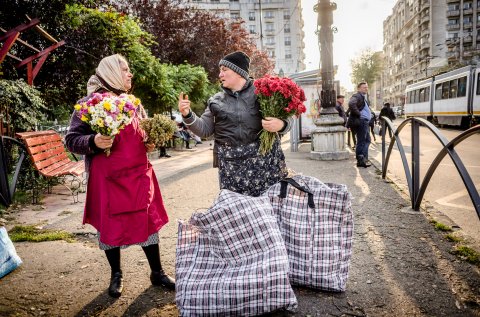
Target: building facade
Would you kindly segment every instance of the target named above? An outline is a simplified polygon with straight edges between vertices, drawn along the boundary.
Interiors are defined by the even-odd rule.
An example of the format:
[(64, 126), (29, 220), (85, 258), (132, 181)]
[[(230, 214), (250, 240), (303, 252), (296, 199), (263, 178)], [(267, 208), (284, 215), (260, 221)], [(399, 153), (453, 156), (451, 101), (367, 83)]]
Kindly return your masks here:
[(446, 66), (455, 64), (466, 65), (478, 62), (480, 51), (480, 35), (478, 31), (480, 27), (480, 0), (398, 0), (395, 5), (390, 16), (383, 23), (384, 41), (384, 71), (381, 79), (384, 100), (399, 106), (404, 105), (404, 94), (406, 86), (413, 83), (431, 76)]
[(445, 42), (446, 18), (446, 0), (437, 1), (427, 0), (399, 0), (395, 5), (390, 16), (384, 22), (384, 72), (382, 78), (383, 99), (398, 106), (404, 104), (404, 93), (406, 85), (428, 77), (432, 72), (433, 64), (440, 68), (445, 62), (445, 54), (441, 52), (435, 56), (433, 48), (436, 44)]
[(189, 0), (189, 5), (198, 9), (213, 12), (220, 17), (230, 19), (243, 19), (246, 27), (250, 34), (255, 40), (258, 48), (267, 51), (270, 58), (275, 61), (275, 72), (280, 75), (287, 76), (291, 74), (299, 72), (305, 69), (305, 55), (303, 51), (305, 46), (304, 41), (303, 21), (301, 13), (301, 1), (291, 0)]

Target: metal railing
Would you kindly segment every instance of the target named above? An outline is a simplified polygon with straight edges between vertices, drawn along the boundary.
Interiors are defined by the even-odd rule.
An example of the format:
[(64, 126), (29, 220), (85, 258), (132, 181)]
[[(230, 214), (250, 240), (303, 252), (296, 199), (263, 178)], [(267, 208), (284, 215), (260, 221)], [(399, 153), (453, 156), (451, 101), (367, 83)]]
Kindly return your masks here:
[[(475, 126), (463, 132), (449, 142), (434, 125), (425, 119), (417, 118), (409, 118), (405, 120), (396, 128), (392, 122), (387, 118), (383, 117), (381, 137), (382, 137), (382, 179), (385, 179), (389, 161), (393, 147), (396, 143), (402, 161), (409, 190), (412, 209), (418, 211), (427, 187), (434, 173), (444, 157), (448, 154), (452, 160), (457, 170), (460, 175), (475, 208), (477, 215), (480, 220), (480, 196), (468, 172), (458, 154), (454, 148), (466, 139), (475, 134), (480, 132), (480, 125)], [(434, 159), (422, 180), (420, 178), (420, 125), (429, 129), (439, 141), (443, 147)], [(411, 138), (412, 166), (411, 171), (408, 163), (405, 150), (399, 137), (399, 134), (405, 126), (410, 123), (411, 125)], [(386, 126), (393, 134), (387, 151), (385, 154), (385, 138)]]
[[(0, 203), (7, 207), (11, 205), (15, 191), (16, 186), (20, 170), (23, 162), (26, 156), (27, 151), (24, 145), (17, 139), (6, 136), (1, 136), (0, 139)], [(19, 156), (17, 161), (15, 165), (15, 168), (11, 182), (9, 179), (8, 167), (9, 165), (7, 154), (5, 150), (4, 141), (12, 142), (12, 144), (18, 146), (19, 150)]]
[(53, 130), (60, 134), (63, 138), (66, 135), (69, 129), (69, 123), (68, 121), (66, 122), (59, 122), (61, 123), (53, 122), (47, 122), (41, 123), (35, 127), (35, 131), (40, 131)]

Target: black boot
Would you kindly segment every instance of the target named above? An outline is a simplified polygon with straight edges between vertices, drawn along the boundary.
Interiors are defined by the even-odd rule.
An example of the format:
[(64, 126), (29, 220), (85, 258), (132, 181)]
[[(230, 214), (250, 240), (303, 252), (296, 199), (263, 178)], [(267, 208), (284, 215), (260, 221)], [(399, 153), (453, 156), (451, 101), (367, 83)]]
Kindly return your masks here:
[(357, 158), (357, 167), (362, 167), (366, 168), (371, 166), (371, 164), (369, 163), (367, 163), (367, 161), (364, 157), (363, 155), (359, 155)]
[(109, 295), (115, 298), (120, 297), (123, 289), (123, 280), (121, 268), (120, 247), (116, 247), (111, 249), (105, 250), (106, 255), (111, 268), (111, 278), (110, 285), (108, 289)]
[(175, 279), (166, 274), (163, 270), (159, 271), (152, 271), (150, 277), (151, 283), (156, 286), (163, 286), (169, 289), (174, 290), (175, 290)]
[(120, 297), (123, 290), (123, 281), (122, 272), (116, 272), (111, 275), (111, 279), (110, 284), (108, 290), (108, 292), (111, 297), (118, 298)]
[(153, 285), (158, 286), (163, 286), (169, 289), (175, 290), (175, 280), (171, 277), (166, 274), (163, 269), (160, 260), (159, 244), (153, 244), (142, 248), (146, 254), (152, 273), (151, 271), (150, 279)]

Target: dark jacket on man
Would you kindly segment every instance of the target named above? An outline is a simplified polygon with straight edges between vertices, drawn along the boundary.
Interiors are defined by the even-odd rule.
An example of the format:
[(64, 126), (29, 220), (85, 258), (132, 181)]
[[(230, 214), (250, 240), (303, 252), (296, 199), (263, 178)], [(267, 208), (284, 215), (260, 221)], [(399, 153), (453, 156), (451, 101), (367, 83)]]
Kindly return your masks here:
[(336, 102), (335, 108), (338, 112), (340, 117), (342, 117), (344, 120), (344, 125), (346, 125), (347, 120), (347, 116), (343, 107), (343, 105), (342, 105), (338, 102)]
[(348, 127), (355, 130), (358, 125), (358, 121), (360, 118), (360, 113), (363, 109), (365, 106), (365, 98), (360, 92), (356, 92), (358, 93), (353, 94), (350, 99), (348, 105), (348, 112), (349, 114), (347, 122), (347, 127)]
[(392, 121), (396, 119), (396, 118), (395, 114), (393, 110), (390, 106), (389, 104), (386, 104), (381, 110), (379, 116), (381, 121), (382, 119), (382, 117), (386, 117), (390, 119)]

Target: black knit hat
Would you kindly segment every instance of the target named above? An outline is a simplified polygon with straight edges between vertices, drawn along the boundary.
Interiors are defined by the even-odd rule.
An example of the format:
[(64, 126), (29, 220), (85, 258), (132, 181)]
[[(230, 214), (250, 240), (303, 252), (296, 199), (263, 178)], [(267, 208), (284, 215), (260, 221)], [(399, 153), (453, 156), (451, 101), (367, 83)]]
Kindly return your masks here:
[(227, 55), (219, 61), (219, 66), (224, 66), (229, 68), (247, 80), (249, 77), (249, 71), (250, 59), (248, 55), (240, 51), (238, 51)]

